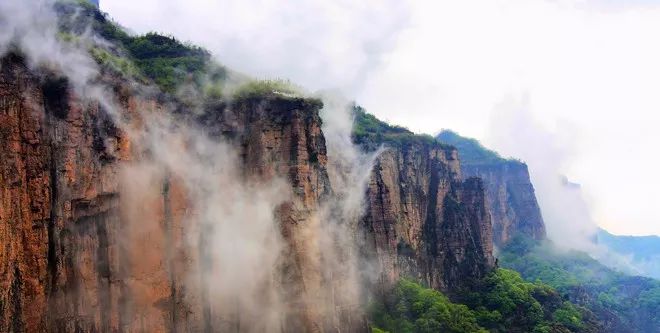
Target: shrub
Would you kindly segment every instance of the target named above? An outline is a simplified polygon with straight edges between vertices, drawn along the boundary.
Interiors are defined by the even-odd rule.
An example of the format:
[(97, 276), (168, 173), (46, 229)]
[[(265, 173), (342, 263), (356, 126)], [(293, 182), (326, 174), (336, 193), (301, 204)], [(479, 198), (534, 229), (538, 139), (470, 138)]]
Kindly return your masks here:
[(276, 80), (251, 80), (241, 85), (233, 92), (232, 97), (235, 99), (244, 99), (248, 98), (274, 94), (279, 94), (284, 96), (293, 95), (300, 95), (300, 89), (295, 86), (288, 80), (274, 79)]
[(354, 106), (353, 110), (354, 120), (354, 125), (352, 135), (353, 141), (368, 150), (374, 150), (383, 145), (395, 147), (401, 147), (416, 144), (439, 147), (437, 148), (447, 148), (447, 146), (436, 141), (432, 136), (424, 134), (420, 135), (414, 133), (403, 127), (399, 126), (391, 125), (378, 119), (374, 115), (367, 113), (361, 106)]

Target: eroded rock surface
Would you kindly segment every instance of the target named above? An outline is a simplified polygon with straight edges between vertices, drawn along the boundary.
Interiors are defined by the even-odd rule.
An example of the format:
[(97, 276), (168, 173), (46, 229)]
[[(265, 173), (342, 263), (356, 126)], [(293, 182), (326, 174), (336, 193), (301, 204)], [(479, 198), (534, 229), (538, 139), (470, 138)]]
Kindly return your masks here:
[(405, 276), (416, 278), (426, 282), (429, 286), (449, 293), (469, 286), (470, 282), (486, 275), (493, 267), (490, 219), (485, 204), (483, 184), (480, 179), (472, 178), (465, 180), (461, 178), (460, 166), (455, 149), (433, 144), (413, 143), (387, 149), (378, 159), (368, 189), (368, 209), (364, 222), (367, 252), (381, 265), (378, 269), (384, 282), (389, 283)]
[[(127, 131), (145, 126), (144, 114), (162, 112), (164, 108), (161, 100), (139, 95), (118, 81), (114, 88), (122, 119), (128, 121), (119, 128), (100, 105), (77, 96), (66, 80), (52, 73), (36, 73), (27, 68), (20, 56), (4, 57), (0, 74), (0, 282), (0, 331), (116, 332), (123, 331), (259, 331), (265, 328), (254, 322), (250, 309), (225, 309), (209, 293), (213, 281), (191, 282), (190, 277), (203, 276), (204, 252), (189, 245), (198, 205), (183, 178), (152, 162), (154, 152), (128, 137)], [(340, 286), (324, 264), (319, 237), (319, 208), (333, 193), (327, 170), (328, 158), (318, 110), (323, 106), (318, 100), (271, 95), (206, 106), (203, 115), (181, 119), (199, 125), (212, 139), (226, 141), (236, 150), (240, 181), (259, 183), (283, 179), (291, 193), (275, 209), (277, 229), (284, 244), (276, 275), (267, 281), (287, 308), (273, 330), (292, 331), (366, 331), (360, 307), (337, 296), (338, 290), (327, 285)], [(483, 183), (477, 179), (462, 179), (456, 150), (423, 144), (413, 144), (385, 151), (377, 160), (366, 194), (367, 210), (356, 233), (369, 266), (364, 272), (382, 277), (377, 283), (388, 283), (405, 274), (420, 278), (434, 287), (449, 292), (465, 286), (472, 279), (484, 276), (493, 265), (490, 222), (486, 207)], [(263, 302), (276, 302), (264, 295)]]

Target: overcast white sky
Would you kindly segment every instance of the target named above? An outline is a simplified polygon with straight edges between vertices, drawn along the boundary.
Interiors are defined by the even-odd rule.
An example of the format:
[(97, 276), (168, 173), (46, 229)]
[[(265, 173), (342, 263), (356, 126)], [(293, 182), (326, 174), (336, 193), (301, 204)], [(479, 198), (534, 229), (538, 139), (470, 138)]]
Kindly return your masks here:
[[(657, 171), (660, 159), (660, 0), (454, 0), (450, 1), (346, 0), (187, 0), (101, 0), (101, 7), (120, 23), (136, 32), (159, 31), (202, 45), (212, 51), (221, 62), (235, 69), (260, 78), (287, 78), (312, 90), (337, 88), (381, 118), (419, 132), (433, 134), (445, 127), (478, 139), (506, 155), (519, 157), (529, 162), (532, 174), (546, 165), (552, 165), (574, 182), (581, 183), (596, 222), (612, 232), (623, 234), (660, 234), (660, 179)], [(534, 131), (506, 131), (520, 126), (538, 129)]]

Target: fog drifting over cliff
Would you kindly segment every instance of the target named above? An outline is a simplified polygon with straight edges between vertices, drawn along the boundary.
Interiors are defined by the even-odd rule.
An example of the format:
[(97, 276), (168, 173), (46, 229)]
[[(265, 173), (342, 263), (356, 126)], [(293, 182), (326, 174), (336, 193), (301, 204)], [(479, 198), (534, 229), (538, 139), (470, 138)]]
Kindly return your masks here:
[[(35, 75), (55, 74), (67, 79), (83, 112), (98, 105), (129, 142), (116, 174), (122, 224), (117, 235), (121, 256), (122, 271), (133, 274), (125, 286), (137, 311), (159, 287), (158, 280), (165, 273), (171, 286), (185, 285), (185, 292), (172, 290), (172, 302), (185, 302), (205, 324), (217, 330), (232, 330), (244, 332), (280, 331), (293, 313), (308, 316), (306, 325), (325, 325), (320, 320), (336, 320), (333, 315), (340, 307), (360, 322), (361, 273), (357, 258), (354, 228), (363, 211), (363, 196), (374, 155), (364, 155), (352, 146), (349, 103), (328, 103), (324, 111), (329, 153), (334, 160), (330, 167), (335, 195), (316, 207), (308, 207), (293, 195), (289, 181), (284, 176), (253, 174), (240, 158), (239, 148), (220, 138), (211, 138), (205, 129), (175, 113), (174, 106), (154, 102), (156, 87), (120, 80), (133, 95), (130, 101), (120, 101), (116, 87), (106, 81), (107, 77), (88, 53), (88, 47), (108, 44), (90, 31), (73, 42), (65, 42), (58, 34), (57, 18), (50, 0), (0, 2), (0, 57), (16, 51)], [(288, 237), (296, 237), (287, 253), (283, 240), (285, 225), (292, 222), (282, 220), (284, 209), (297, 210), (301, 221), (302, 235), (289, 231)], [(287, 263), (302, 271), (297, 280), (284, 276)], [(321, 288), (321, 281), (314, 282), (316, 276), (337, 284), (337, 288)], [(304, 284), (300, 291), (288, 285), (296, 283)], [(146, 331), (154, 323), (141, 323)], [(167, 318), (178, 328), (177, 318)], [(147, 318), (147, 314), (136, 312), (136, 316)], [(34, 105), (35, 109), (42, 110), (43, 105)], [(172, 207), (177, 201), (182, 207)]]
[(491, 119), (492, 123), (489, 133), (488, 141), (493, 143), (492, 148), (506, 156), (514, 156), (527, 163), (546, 226), (548, 237), (561, 247), (578, 249), (593, 252), (595, 245), (593, 240), (597, 230), (597, 226), (590, 213), (589, 207), (578, 184), (571, 183), (565, 176), (566, 168), (575, 157), (571, 143), (575, 133), (563, 132), (564, 136), (557, 135), (540, 125), (531, 110), (532, 106), (529, 96), (524, 95), (520, 97), (513, 96), (501, 102), (496, 108), (496, 116)]
[(580, 134), (568, 143), (575, 152), (574, 158), (567, 162), (564, 173), (582, 186), (593, 207), (592, 215), (596, 222), (614, 232), (631, 234), (660, 233), (660, 214), (654, 207), (660, 182), (653, 176), (658, 160), (652, 152), (660, 138), (653, 124), (659, 122), (660, 50), (657, 34), (660, 29), (660, 8), (653, 1), (591, 0), (504, 0), (359, 2), (343, 1), (185, 1), (173, 0), (136, 2), (122, 0), (102, 2), (101, 6), (123, 24), (141, 32), (156, 30), (208, 46), (227, 65), (259, 76), (284, 77), (313, 89), (337, 87), (381, 118), (426, 133), (434, 133), (441, 128), (450, 128), (491, 145), (487, 134), (491, 117), (496, 115), (498, 104), (508, 96), (529, 93), (533, 106), (530, 111), (541, 125), (561, 136), (565, 126)]

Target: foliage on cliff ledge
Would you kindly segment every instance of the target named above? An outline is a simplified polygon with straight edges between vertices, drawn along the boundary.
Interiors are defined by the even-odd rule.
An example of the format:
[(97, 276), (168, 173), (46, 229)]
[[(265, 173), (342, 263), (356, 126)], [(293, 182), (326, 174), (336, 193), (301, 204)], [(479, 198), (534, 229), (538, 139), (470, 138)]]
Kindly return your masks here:
[(450, 130), (442, 130), (436, 137), (437, 140), (446, 144), (452, 145), (458, 149), (461, 162), (465, 165), (487, 165), (505, 163), (522, 163), (514, 159), (505, 159), (496, 152), (485, 147), (476, 139), (464, 137)]
[(405, 128), (400, 126), (392, 125), (378, 119), (374, 115), (367, 113), (361, 106), (354, 106), (353, 112), (354, 118), (354, 126), (352, 136), (355, 143), (364, 147), (369, 150), (377, 149), (381, 145), (386, 145), (396, 147), (401, 147), (406, 145), (417, 144), (436, 146), (440, 148), (449, 149), (449, 146), (437, 142), (432, 136), (424, 134), (416, 134)]
[(474, 291), (460, 297), (464, 304), (453, 303), (438, 291), (425, 288), (410, 280), (404, 279), (398, 282), (395, 288), (386, 296), (384, 301), (373, 306), (372, 313), (373, 326), (381, 330), (391, 332), (534, 332), (594, 332), (594, 324), (585, 322), (584, 317), (590, 315), (587, 311), (565, 300), (551, 287), (543, 284), (526, 282), (514, 271), (498, 269), (483, 280)]
[(288, 80), (281, 80), (250, 80), (236, 88), (232, 94), (232, 98), (237, 99), (243, 99), (275, 94), (286, 97), (300, 95), (301, 89), (297, 87)]

